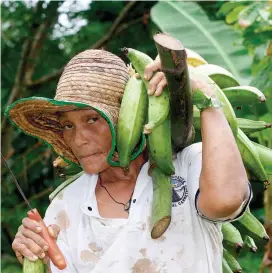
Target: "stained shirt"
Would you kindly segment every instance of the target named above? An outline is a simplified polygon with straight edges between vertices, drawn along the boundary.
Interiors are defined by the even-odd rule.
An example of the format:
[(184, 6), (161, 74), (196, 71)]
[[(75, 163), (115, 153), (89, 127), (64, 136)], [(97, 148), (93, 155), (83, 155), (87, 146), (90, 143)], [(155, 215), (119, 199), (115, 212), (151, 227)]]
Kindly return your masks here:
[(144, 164), (137, 179), (128, 219), (106, 219), (99, 215), (95, 191), (98, 175), (89, 175), (85, 173), (61, 191), (52, 201), (48, 208), (44, 219), (47, 225), (56, 224), (60, 226), (61, 230), (57, 242), (67, 261), (67, 268), (61, 271), (51, 263), (51, 273), (161, 273), (222, 273), (222, 235), (221, 228), (222, 222), (233, 220), (241, 216), (252, 198), (252, 191), (250, 185), (248, 198), (236, 213), (223, 219), (209, 219), (202, 215), (197, 206), (197, 199), (199, 191), (199, 181), (202, 163), (202, 143), (197, 143), (189, 146), (179, 153), (173, 161), (175, 168), (175, 173), (172, 177), (172, 217), (170, 225), (164, 234), (158, 239), (151, 239), (151, 217), (153, 190), (152, 179), (148, 174), (149, 162)]

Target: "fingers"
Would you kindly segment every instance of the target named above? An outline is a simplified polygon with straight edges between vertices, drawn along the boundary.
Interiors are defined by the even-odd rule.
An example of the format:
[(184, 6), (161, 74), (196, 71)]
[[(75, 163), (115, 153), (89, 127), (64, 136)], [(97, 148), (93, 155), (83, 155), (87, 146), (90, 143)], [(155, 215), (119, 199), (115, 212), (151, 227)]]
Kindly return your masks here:
[[(157, 88), (159, 84), (164, 78), (164, 73), (162, 72), (157, 72), (155, 76), (150, 80), (149, 85), (148, 95), (153, 95), (157, 89)], [(158, 88), (161, 89), (161, 86)]]
[[(47, 243), (44, 239), (40, 234), (41, 229), (38, 222), (35, 221), (28, 218), (22, 220), (22, 224), (19, 228), (14, 240), (12, 244), (12, 248), (14, 251), (17, 258), (20, 263), (23, 263), (23, 257), (25, 257), (31, 261), (35, 261), (39, 258), (44, 259), (45, 264), (48, 260), (47, 253), (49, 247)], [(49, 234), (55, 239), (57, 238), (60, 231), (60, 228), (56, 225), (52, 225), (48, 227)]]
[(48, 245), (46, 241), (45, 241), (41, 235), (37, 234), (34, 232), (28, 229), (25, 229), (25, 228), (21, 230), (17, 236), (21, 236), (23, 238), (29, 239), (33, 241), (33, 242), (45, 251), (49, 250), (48, 249)]
[(48, 231), (51, 236), (56, 239), (57, 239), (58, 236), (60, 231), (60, 227), (57, 225), (53, 224), (53, 225), (48, 226)]
[(151, 76), (152, 78), (153, 72), (154, 72), (161, 69), (161, 62), (159, 56), (157, 56), (154, 62), (150, 63), (151, 64), (146, 65), (144, 72), (144, 76), (145, 80), (150, 80)]
[(23, 256), (20, 252), (16, 251), (15, 253), (16, 257), (20, 264), (23, 264)]
[(37, 256), (31, 251), (23, 244), (21, 243), (17, 240), (18, 241), (14, 241), (12, 245), (13, 250), (15, 250), (15, 253), (17, 258), (20, 263), (23, 263), (23, 257), (25, 257), (31, 261), (36, 261), (38, 258), (38, 256)]
[(16, 252), (19, 252), (21, 254), (17, 256), (22, 256), (26, 257), (32, 261), (38, 259), (38, 257), (42, 259), (46, 256), (45, 250), (48, 250), (48, 245), (47, 248), (43, 248), (35, 243), (32, 239), (25, 237), (22, 234), (18, 233), (17, 233), (14, 241), (13, 242), (12, 247), (16, 254)]
[(33, 232), (37, 232), (37, 233), (41, 232), (42, 229), (41, 228), (38, 222), (27, 217), (23, 219), (22, 222), (23, 226), (28, 229), (32, 230)]
[(165, 75), (158, 84), (156, 88), (155, 95), (156, 96), (160, 96), (163, 91), (163, 88), (167, 85), (167, 81), (165, 77)]

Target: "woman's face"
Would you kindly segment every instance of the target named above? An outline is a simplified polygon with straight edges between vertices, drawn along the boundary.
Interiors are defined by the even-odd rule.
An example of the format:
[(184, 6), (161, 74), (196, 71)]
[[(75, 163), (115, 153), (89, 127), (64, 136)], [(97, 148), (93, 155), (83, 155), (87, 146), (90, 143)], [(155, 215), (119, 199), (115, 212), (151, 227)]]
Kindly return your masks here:
[(85, 172), (91, 174), (98, 173), (108, 168), (107, 157), (111, 149), (112, 143), (112, 137), (109, 125), (105, 119), (97, 112), (91, 109), (71, 111), (62, 113), (59, 120), (63, 130), (63, 137), (65, 142), (71, 149), (73, 153), (80, 163)]

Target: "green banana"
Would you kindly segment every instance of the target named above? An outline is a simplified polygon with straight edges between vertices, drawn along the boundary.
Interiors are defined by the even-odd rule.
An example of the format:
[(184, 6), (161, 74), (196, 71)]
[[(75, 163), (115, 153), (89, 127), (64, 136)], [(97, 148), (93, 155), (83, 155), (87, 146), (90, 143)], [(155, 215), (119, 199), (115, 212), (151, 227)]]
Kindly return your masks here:
[(233, 273), (232, 269), (230, 267), (225, 259), (223, 257), (222, 262), (223, 273)]
[(270, 124), (264, 121), (257, 121), (241, 118), (237, 118), (238, 123), (238, 127), (246, 134), (248, 134), (264, 130), (268, 128), (271, 128), (272, 124)]
[(205, 64), (197, 67), (198, 71), (210, 77), (221, 89), (238, 86), (240, 85), (239, 83), (234, 77), (231, 73), (224, 68), (213, 64)]
[(240, 233), (237, 228), (234, 227), (231, 223), (227, 222), (222, 224), (222, 229), (223, 239), (224, 245), (228, 246), (229, 248), (234, 249), (234, 250), (237, 254), (243, 246), (243, 241)]
[(253, 216), (250, 212), (249, 208), (247, 208), (247, 209), (243, 215), (243, 216), (238, 219), (238, 220), (233, 222), (233, 226), (234, 224), (242, 234), (247, 235), (251, 237), (255, 240), (268, 242), (269, 240), (269, 236), (268, 236), (264, 227), (258, 220), (258, 219)]
[(259, 156), (257, 151), (255, 147), (248, 138), (243, 132), (239, 127), (237, 136), (236, 141), (238, 147), (243, 160), (244, 164), (247, 169), (251, 170), (254, 175), (261, 181), (263, 181), (266, 188), (269, 183), (268, 182), (268, 177), (262, 164)]
[(148, 101), (147, 96), (146, 89), (141, 79), (137, 79), (135, 75), (132, 75), (126, 85), (121, 105), (117, 126), (117, 149), (119, 157), (120, 166), (125, 169), (129, 168), (132, 153), (137, 144), (140, 140), (143, 126), (145, 121), (146, 116), (147, 102)]
[(267, 174), (272, 175), (272, 149), (269, 148), (259, 144), (252, 141), (251, 141), (253, 144), (258, 153), (259, 156), (262, 164)]
[(254, 241), (254, 239), (247, 235), (246, 234), (244, 241), (244, 242), (246, 246), (247, 247), (249, 248), (251, 252), (255, 253), (257, 251), (257, 247)]
[(209, 85), (214, 91), (216, 94), (222, 105), (222, 109), (231, 128), (234, 136), (236, 137), (238, 128), (238, 126), (235, 114), (233, 109), (230, 103), (227, 98), (223, 92), (213, 80), (203, 73), (198, 69), (206, 65), (202, 65), (195, 68), (190, 66), (189, 65), (189, 70), (190, 78), (194, 80), (195, 81), (200, 81), (204, 83)]
[(241, 273), (242, 271), (242, 269), (238, 262), (227, 250), (223, 248), (223, 258), (225, 259), (232, 271), (233, 272), (237, 273)]
[[(170, 105), (169, 92), (167, 87), (165, 87), (161, 95), (157, 96), (154, 95), (148, 96), (148, 123), (144, 127), (144, 134), (151, 134), (152, 130), (161, 124), (167, 117), (170, 109)], [(144, 79), (144, 70), (147, 64), (154, 62), (149, 56), (144, 53), (134, 49), (130, 48), (125, 48), (123, 50), (128, 58), (131, 62), (137, 73), (139, 74), (143, 81), (147, 90), (149, 89), (149, 82)]]
[(172, 153), (171, 138), (170, 113), (168, 116), (162, 124), (152, 130), (152, 133), (148, 135), (148, 146), (152, 157), (156, 164), (166, 175), (170, 175), (175, 173), (175, 169), (172, 160)]
[(151, 238), (155, 239), (159, 238), (167, 229), (171, 221), (172, 199), (172, 189), (171, 176), (165, 174), (156, 166), (151, 170), (151, 174), (153, 183), (153, 191), (152, 214), (152, 223)]
[(231, 104), (235, 106), (239, 106), (250, 105), (265, 102), (266, 100), (265, 96), (258, 88), (250, 86), (234, 86), (236, 87), (231, 87), (222, 89), (222, 90), (227, 97)]
[(44, 267), (46, 267), (41, 259), (39, 259), (34, 262), (30, 261), (26, 258), (25, 257), (23, 264), (23, 273), (44, 273), (45, 271)]

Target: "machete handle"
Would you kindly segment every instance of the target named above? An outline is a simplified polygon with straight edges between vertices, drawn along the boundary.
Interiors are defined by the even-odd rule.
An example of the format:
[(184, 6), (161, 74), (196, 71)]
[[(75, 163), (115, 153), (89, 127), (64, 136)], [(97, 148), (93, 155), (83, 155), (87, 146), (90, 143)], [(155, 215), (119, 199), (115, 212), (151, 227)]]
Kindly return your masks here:
[(66, 262), (64, 257), (54, 239), (49, 233), (47, 228), (42, 218), (37, 210), (38, 209), (34, 209), (27, 212), (28, 217), (33, 220), (37, 221), (40, 225), (42, 229), (41, 234), (40, 232), (41, 235), (48, 244), (49, 248), (48, 250), (48, 254), (54, 265), (60, 269), (61, 270), (67, 267)]

